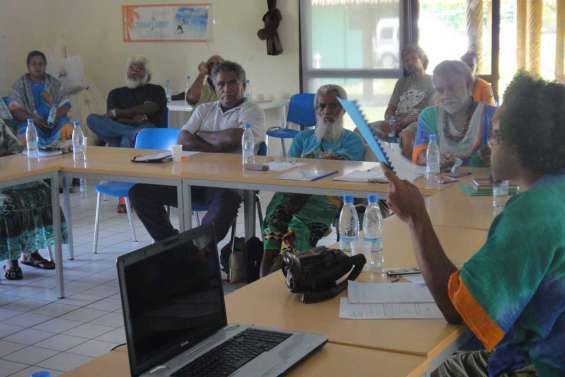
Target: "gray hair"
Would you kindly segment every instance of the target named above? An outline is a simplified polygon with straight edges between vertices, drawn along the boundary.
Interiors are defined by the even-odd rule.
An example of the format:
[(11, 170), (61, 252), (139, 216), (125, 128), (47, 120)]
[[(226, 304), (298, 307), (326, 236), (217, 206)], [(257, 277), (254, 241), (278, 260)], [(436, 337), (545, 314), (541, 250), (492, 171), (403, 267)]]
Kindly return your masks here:
[(458, 76), (464, 79), (469, 89), (473, 89), (474, 79), (472, 73), (469, 67), (463, 62), (459, 60), (445, 60), (438, 64), (435, 68), (433, 72), (433, 78), (440, 77), (446, 77), (452, 75)]
[(221, 72), (229, 72), (234, 73), (237, 77), (239, 81), (245, 85), (246, 83), (246, 75), (245, 71), (242, 66), (237, 63), (229, 61), (223, 61), (223, 62), (215, 65), (212, 69), (211, 75), (214, 80), (217, 75)]
[(336, 92), (338, 97), (339, 97), (343, 99), (347, 99), (347, 94), (344, 88), (338, 85), (332, 84), (327, 84), (322, 86), (317, 90), (317, 91), (314, 98), (314, 105), (315, 109), (317, 107), (318, 97), (321, 95), (325, 95), (329, 93), (330, 92)]
[(128, 59), (126, 67), (128, 68), (132, 65), (142, 65), (144, 68), (149, 79), (151, 78), (151, 71), (149, 68), (149, 63), (147, 58), (139, 55), (140, 56), (133, 56)]

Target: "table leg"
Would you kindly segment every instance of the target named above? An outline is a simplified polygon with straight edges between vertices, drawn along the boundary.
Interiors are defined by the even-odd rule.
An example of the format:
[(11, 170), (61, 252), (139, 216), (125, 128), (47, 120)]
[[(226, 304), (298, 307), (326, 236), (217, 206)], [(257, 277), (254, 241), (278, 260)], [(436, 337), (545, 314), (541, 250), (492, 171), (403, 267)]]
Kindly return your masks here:
[(56, 267), (57, 284), (58, 298), (64, 298), (64, 287), (63, 266), (62, 249), (61, 216), (59, 200), (59, 173), (54, 173), (51, 177), (51, 201), (52, 207), (53, 229), (55, 240), (55, 248), (54, 255)]
[(62, 177), (63, 183), (63, 212), (66, 220), (67, 226), (68, 237), (69, 259), (74, 261), (74, 246), (72, 226), (72, 216), (70, 203), (69, 184), (69, 179), (64, 173)]
[(191, 186), (187, 181), (183, 180), (182, 183), (183, 207), (179, 207), (179, 211), (183, 212), (185, 228), (181, 231), (185, 231), (193, 228), (192, 220), (192, 214), (193, 216), (192, 207)]
[(256, 225), (255, 212), (256, 212), (255, 208), (254, 191), (250, 190), (245, 190), (243, 199), (244, 203), (244, 216), (245, 236), (246, 241), (256, 235), (255, 223)]

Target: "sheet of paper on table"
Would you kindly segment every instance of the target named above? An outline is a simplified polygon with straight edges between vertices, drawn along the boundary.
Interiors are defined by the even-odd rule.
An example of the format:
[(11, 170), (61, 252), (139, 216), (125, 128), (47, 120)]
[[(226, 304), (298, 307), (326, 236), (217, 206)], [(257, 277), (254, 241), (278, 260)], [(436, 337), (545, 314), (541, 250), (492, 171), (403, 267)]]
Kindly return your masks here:
[(348, 284), (348, 298), (351, 303), (382, 303), (386, 304), (393, 303), (411, 303), (434, 302), (433, 298), (429, 290), (426, 285), (399, 282), (395, 283), (373, 283), (350, 281)]
[(339, 176), (334, 178), (334, 180), (339, 181), (358, 182), (363, 183), (387, 183), (388, 181), (384, 174), (382, 167), (380, 165), (371, 169), (365, 170), (355, 170), (346, 174)]
[(296, 163), (285, 161), (272, 161), (268, 163), (270, 172), (271, 171), (280, 171), (287, 170), (304, 165), (306, 164), (304, 163)]
[(340, 304), (339, 317), (343, 319), (440, 319), (444, 317), (435, 303), (431, 302), (419, 303), (390, 303), (356, 304), (350, 303), (347, 297), (341, 297)]

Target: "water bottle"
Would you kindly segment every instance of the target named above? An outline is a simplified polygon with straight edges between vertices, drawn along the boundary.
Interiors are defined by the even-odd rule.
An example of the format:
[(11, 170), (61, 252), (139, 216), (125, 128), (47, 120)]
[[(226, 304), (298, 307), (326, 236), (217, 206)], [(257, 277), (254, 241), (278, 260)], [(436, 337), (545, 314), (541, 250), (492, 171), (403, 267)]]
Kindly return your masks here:
[(339, 223), (340, 249), (343, 251), (351, 252), (351, 242), (357, 240), (359, 235), (359, 221), (356, 209), (353, 203), (353, 197), (349, 195), (345, 195), (343, 198), (344, 203), (339, 218)]
[(390, 115), (388, 119), (388, 122), (391, 127), (391, 128), (388, 134), (388, 137), (391, 142), (396, 138), (396, 133), (394, 127), (398, 119), (397, 119), (395, 115)]
[(26, 135), (27, 155), (27, 159), (37, 159), (39, 156), (39, 148), (38, 146), (39, 142), (38, 133), (33, 121), (32, 118), (28, 118), (27, 121)]
[(427, 147), (426, 156), (426, 187), (431, 188), (438, 188), (440, 181), (440, 151), (439, 146), (437, 142), (437, 138), (435, 134), (431, 134), (429, 137), (429, 142)]
[(47, 120), (48, 124), (54, 124), (56, 119), (57, 106), (52, 106), (50, 109)]
[(167, 102), (171, 102), (172, 98), (171, 87), (171, 80), (166, 80), (165, 83), (165, 91)]
[(384, 260), (383, 255), (383, 220), (380, 208), (378, 204), (378, 195), (368, 195), (368, 205), (364, 213), (363, 222), (363, 226), (364, 240), (371, 243), (371, 258), (369, 262), (369, 270), (378, 271), (382, 270)]
[(73, 154), (73, 158), (75, 162), (81, 162), (85, 160), (84, 149), (84, 135), (81, 128), (80, 122), (76, 119), (73, 123), (72, 142)]
[(255, 139), (253, 134), (251, 125), (247, 123), (244, 128), (242, 139), (242, 165), (254, 164), (255, 160), (254, 156), (255, 154)]
[(250, 81), (251, 80), (245, 80), (245, 88), (244, 97), (248, 99), (249, 100), (251, 100), (252, 94), (251, 86)]

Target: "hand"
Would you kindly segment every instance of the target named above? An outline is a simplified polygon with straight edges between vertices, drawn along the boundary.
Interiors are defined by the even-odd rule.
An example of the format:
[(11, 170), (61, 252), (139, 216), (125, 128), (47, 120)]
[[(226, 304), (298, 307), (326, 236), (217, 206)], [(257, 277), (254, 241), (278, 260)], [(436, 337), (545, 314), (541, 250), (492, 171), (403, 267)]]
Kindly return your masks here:
[(33, 116), (32, 118), (35, 125), (40, 128), (46, 130), (48, 129), (46, 120), (38, 116)]
[(420, 222), (427, 214), (424, 199), (418, 188), (412, 184), (405, 180), (401, 180), (389, 169), (383, 166), (384, 172), (389, 181), (389, 193), (388, 202), (390, 207), (394, 212), (402, 221), (414, 224)]
[(450, 169), (453, 165), (454, 164), (457, 157), (451, 154), (447, 153), (443, 154), (442, 153), (440, 160), (440, 165), (442, 170), (446, 169)]
[(70, 124), (66, 124), (61, 128), (60, 133), (60, 139), (63, 140), (68, 140), (72, 138), (73, 128), (74, 127)]
[(203, 75), (207, 75), (209, 74), (208, 69), (208, 64), (207, 66), (206, 62), (200, 62), (198, 66), (198, 70), (199, 74)]
[(139, 115), (135, 115), (132, 119), (135, 123), (140, 124), (141, 124), (147, 121), (148, 119), (147, 115), (143, 114), (137, 114)]
[(482, 161), (486, 163), (488, 165), (490, 165), (491, 157), (491, 150), (489, 146), (487, 144), (480, 148), (479, 155)]
[(117, 117), (117, 109), (110, 109), (104, 116), (108, 118), (113, 119)]

